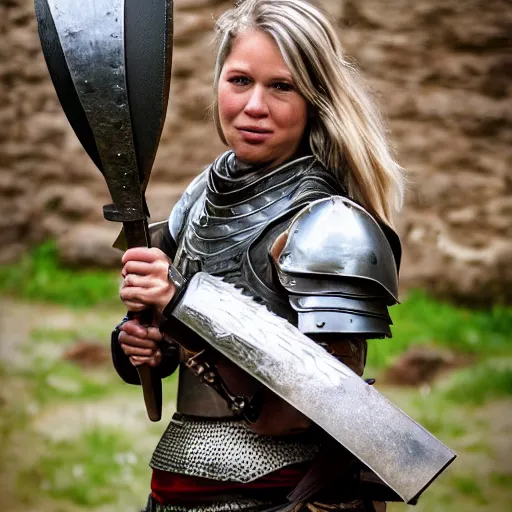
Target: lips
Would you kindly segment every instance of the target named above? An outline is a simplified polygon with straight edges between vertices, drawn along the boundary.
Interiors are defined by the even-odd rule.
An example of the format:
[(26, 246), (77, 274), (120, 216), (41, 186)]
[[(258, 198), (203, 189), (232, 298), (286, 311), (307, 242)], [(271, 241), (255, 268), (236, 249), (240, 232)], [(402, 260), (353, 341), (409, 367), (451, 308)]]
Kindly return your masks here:
[(252, 133), (261, 134), (268, 134), (273, 132), (271, 130), (259, 127), (251, 126), (242, 126), (236, 128), (240, 131)]
[(244, 141), (249, 144), (259, 144), (264, 142), (271, 137), (273, 131), (264, 128), (252, 126), (245, 126), (241, 127), (236, 128)]

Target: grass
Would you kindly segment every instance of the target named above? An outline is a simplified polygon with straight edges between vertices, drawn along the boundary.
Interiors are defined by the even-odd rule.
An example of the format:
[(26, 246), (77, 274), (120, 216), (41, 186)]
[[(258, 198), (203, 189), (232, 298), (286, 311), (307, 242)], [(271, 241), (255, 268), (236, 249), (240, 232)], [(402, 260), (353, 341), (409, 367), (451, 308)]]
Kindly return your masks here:
[(498, 367), (491, 361), (485, 361), (477, 365), (467, 368), (456, 373), (451, 378), (447, 388), (444, 393), (448, 399), (460, 404), (466, 404), (479, 406), (488, 401), (512, 395), (512, 368), (502, 367)]
[(57, 401), (61, 402), (73, 400), (95, 400), (105, 396), (112, 391), (111, 387), (106, 385), (105, 379), (99, 374), (85, 371), (73, 364), (61, 361), (47, 361), (40, 359), (34, 361), (32, 370), (25, 371), (20, 374), (29, 382), (30, 391), (34, 399), (39, 406)]
[(444, 347), (456, 352), (487, 357), (493, 355), (512, 354), (512, 307), (494, 306), (486, 310), (473, 310), (435, 300), (422, 291), (417, 290), (411, 292), (402, 304), (392, 307), (390, 311), (394, 324), (392, 329), (393, 337), (389, 339), (375, 340), (371, 341), (368, 356), (368, 366), (375, 369), (381, 369), (392, 363), (393, 359), (407, 350), (411, 346), (420, 344)]
[(85, 431), (79, 439), (51, 442), (47, 442), (45, 453), (34, 465), (20, 474), (18, 481), (19, 492), (29, 502), (38, 500), (39, 492), (57, 499), (65, 499), (75, 504), (89, 508), (111, 503), (115, 503), (121, 493), (130, 494), (140, 492), (142, 502), (147, 484), (141, 483), (140, 487), (132, 485), (147, 476), (148, 470), (138, 454), (133, 449), (133, 443), (120, 432), (103, 428)]
[(481, 487), (473, 477), (469, 476), (462, 475), (452, 476), (451, 483), (455, 490), (464, 496), (471, 498), (472, 500), (482, 504), (486, 504), (487, 500), (485, 497)]
[[(495, 510), (510, 510), (512, 503), (509, 492), (512, 476), (509, 472), (508, 454), (503, 452), (508, 440), (510, 426), (506, 428), (494, 426), (502, 421), (502, 416), (506, 416), (510, 407), (510, 397), (494, 403), (495, 407), (482, 414), (483, 409), (453, 400), (448, 393), (458, 372), (455, 372), (453, 380), (433, 386), (430, 393), (422, 395), (412, 388), (386, 388), (382, 389), (386, 396), (453, 450), (459, 456), (448, 469), (422, 495), (417, 506), (407, 506), (403, 504), (390, 504), (387, 509), (391, 512), (458, 512), (462, 510), (469, 512), (479, 512)], [(506, 425), (512, 425), (508, 419)]]
[(24, 299), (38, 301), (44, 301), (76, 307), (89, 307), (98, 304), (107, 304), (118, 305), (119, 272), (100, 270), (77, 270), (66, 267), (59, 263), (58, 252), (55, 242), (49, 241), (34, 249), (26, 255), (17, 263), (0, 268), (0, 290), (5, 294)]

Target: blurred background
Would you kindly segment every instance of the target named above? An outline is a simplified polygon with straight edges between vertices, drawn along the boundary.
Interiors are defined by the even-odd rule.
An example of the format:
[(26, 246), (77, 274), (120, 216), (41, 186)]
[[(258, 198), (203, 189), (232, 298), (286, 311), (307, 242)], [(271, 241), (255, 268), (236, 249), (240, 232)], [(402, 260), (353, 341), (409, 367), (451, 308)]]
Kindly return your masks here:
[[(512, 29), (512, 6), (509, 0), (316, 0), (335, 21), (346, 52), (362, 70), (388, 122), (392, 144), (410, 179), (405, 209), (396, 222), (405, 249), (401, 277), (403, 303), (393, 309), (394, 339), (371, 341), (367, 377), (376, 377), (378, 389), (460, 454), (458, 459), (424, 495), (415, 509), (423, 512), (512, 510), (512, 176), (512, 59), (509, 46)], [(82, 512), (139, 511), (149, 489), (148, 459), (174, 408), (175, 378), (165, 381), (165, 412), (163, 421), (153, 425), (146, 419), (140, 389), (122, 384), (110, 367), (109, 332), (124, 314), (117, 295), (120, 254), (110, 247), (120, 228), (103, 220), (102, 206), (110, 201), (104, 180), (82, 149), (61, 110), (40, 49), (32, 0), (0, 0), (0, 451), (0, 507), (2, 511)], [(153, 221), (165, 219), (187, 183), (223, 150), (206, 112), (212, 101), (212, 28), (215, 18), (233, 2), (220, 0), (176, 0), (173, 75), (167, 120), (147, 194)], [(407, 510), (404, 505), (392, 505), (391, 511)]]

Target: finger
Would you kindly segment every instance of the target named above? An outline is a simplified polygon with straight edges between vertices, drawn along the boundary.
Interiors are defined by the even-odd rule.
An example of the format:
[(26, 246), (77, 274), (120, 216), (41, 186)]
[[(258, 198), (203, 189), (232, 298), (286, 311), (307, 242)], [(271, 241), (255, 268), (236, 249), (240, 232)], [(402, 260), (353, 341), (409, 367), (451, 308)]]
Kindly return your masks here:
[(141, 364), (146, 364), (152, 367), (155, 367), (161, 364), (162, 359), (162, 355), (160, 351), (157, 351), (154, 355), (150, 357), (134, 356), (130, 357), (130, 361), (136, 366), (143, 365)]
[(136, 247), (127, 250), (122, 257), (122, 261), (123, 265), (130, 261), (137, 261), (142, 262), (151, 263), (157, 260), (169, 261), (167, 256), (160, 249), (156, 248), (152, 248)]
[(150, 277), (146, 275), (142, 276), (137, 274), (129, 273), (124, 277), (124, 287), (128, 287), (149, 288), (154, 286), (154, 280)]
[(124, 266), (122, 272), (125, 272), (125, 275), (129, 274), (148, 275), (152, 273), (154, 269), (154, 267), (152, 263), (143, 262), (139, 261), (135, 261), (129, 260)]
[(146, 339), (151, 340), (154, 342), (158, 343), (162, 341), (163, 337), (161, 332), (160, 332), (159, 328), (151, 326), (152, 327), (148, 327), (148, 330)]
[(148, 358), (144, 357), (131, 356), (129, 359), (133, 366), (139, 366), (143, 364), (146, 364), (148, 360)]
[(143, 306), (143, 308), (147, 307), (152, 304), (147, 302), (148, 296), (147, 289), (138, 287), (128, 286), (121, 289), (119, 294), (122, 301), (126, 303), (128, 302), (132, 304), (141, 305)]
[(128, 345), (124, 344), (120, 344), (123, 351), (127, 356), (134, 357), (151, 357), (154, 355), (155, 351), (154, 349), (151, 349), (135, 347)]
[(144, 339), (147, 338), (148, 334), (147, 327), (141, 324), (139, 319), (136, 317), (124, 323), (120, 327), (120, 331), (133, 336)]
[(128, 312), (133, 313), (139, 313), (147, 309), (148, 305), (142, 303), (123, 300), (123, 302)]
[(135, 366), (139, 366), (145, 364), (147, 364), (151, 366), (155, 366), (159, 364), (160, 362), (161, 361), (157, 361), (154, 357), (136, 356), (130, 356), (129, 361)]
[(155, 341), (128, 335), (129, 334), (123, 333), (119, 333), (119, 343), (141, 348), (150, 349), (156, 349), (157, 345)]
[(151, 358), (148, 364), (153, 367), (159, 366), (162, 360), (162, 355), (160, 351), (158, 350)]

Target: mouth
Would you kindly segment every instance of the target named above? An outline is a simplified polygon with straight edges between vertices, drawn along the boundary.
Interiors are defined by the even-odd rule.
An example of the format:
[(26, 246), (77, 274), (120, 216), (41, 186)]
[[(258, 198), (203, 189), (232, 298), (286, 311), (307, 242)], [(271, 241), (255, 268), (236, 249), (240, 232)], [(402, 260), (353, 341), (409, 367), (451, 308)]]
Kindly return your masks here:
[(272, 131), (264, 128), (251, 126), (242, 126), (237, 128), (238, 131), (256, 134), (268, 134), (272, 133)]

